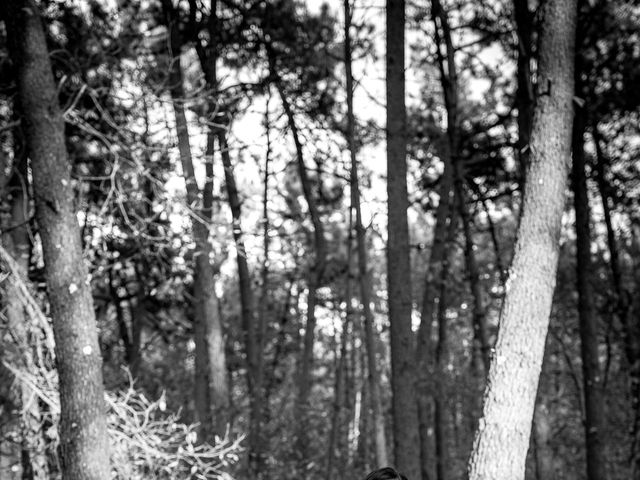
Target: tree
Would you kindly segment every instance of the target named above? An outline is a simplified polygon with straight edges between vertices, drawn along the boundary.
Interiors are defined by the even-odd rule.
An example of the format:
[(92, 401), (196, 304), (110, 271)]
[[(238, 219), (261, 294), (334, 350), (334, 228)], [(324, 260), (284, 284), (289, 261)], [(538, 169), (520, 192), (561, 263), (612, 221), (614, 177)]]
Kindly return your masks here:
[(469, 465), (469, 480), (524, 478), (526, 453), (528, 448), (536, 394), (542, 362), (558, 262), (560, 233), (570, 155), (573, 108), (575, 40), (577, 16), (577, 1), (549, 0), (543, 7), (544, 21), (540, 38), (538, 85), (538, 95), (530, 138), (531, 155), (527, 169), (522, 214), (503, 307), (500, 317), (499, 330), (484, 397), (483, 413), (476, 435)]
[(110, 479), (109, 452), (102, 372), (102, 363), (87, 267), (83, 258), (80, 234), (74, 206), (74, 192), (65, 140), (63, 116), (60, 109), (38, 6), (33, 2), (10, 1), (3, 5), (1, 14), (7, 26), (11, 56), (15, 69), (28, 155), (31, 161), (35, 194), (36, 214), (45, 262), (45, 273), (56, 345), (57, 366), (60, 380), (60, 443), (63, 476), (68, 479)]
[(223, 331), (215, 288), (214, 267), (212, 260), (212, 249), (209, 240), (209, 231), (213, 206), (212, 182), (213, 136), (208, 136), (207, 155), (207, 178), (202, 191), (198, 188), (193, 162), (185, 106), (186, 97), (183, 82), (183, 73), (180, 63), (183, 40), (179, 20), (179, 12), (170, 0), (163, 0), (163, 11), (170, 41), (168, 85), (174, 111), (176, 129), (182, 172), (186, 186), (188, 208), (193, 209), (192, 229), (196, 247), (194, 255), (194, 296), (193, 300), (194, 320), (194, 339), (196, 346), (195, 378), (194, 389), (197, 418), (200, 423), (202, 436), (205, 441), (213, 438), (213, 434), (223, 435), (228, 421), (229, 392)]
[(386, 0), (386, 93), (387, 115), (387, 185), (388, 205), (387, 274), (391, 351), (393, 429), (395, 464), (409, 478), (417, 478), (421, 475), (417, 408), (415, 400), (415, 367), (414, 360), (415, 345), (411, 328), (412, 299), (407, 212), (408, 205), (407, 190), (405, 81), (404, 49), (405, 43), (405, 0)]

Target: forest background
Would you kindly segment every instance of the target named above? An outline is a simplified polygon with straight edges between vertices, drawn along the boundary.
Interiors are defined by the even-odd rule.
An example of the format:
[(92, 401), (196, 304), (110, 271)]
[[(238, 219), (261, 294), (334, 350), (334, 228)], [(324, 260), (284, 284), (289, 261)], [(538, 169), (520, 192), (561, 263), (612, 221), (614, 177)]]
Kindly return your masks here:
[[(373, 468), (393, 463), (415, 480), (465, 478), (470, 455), (478, 462), (478, 421), (491, 391), (486, 377), (512, 358), (494, 350), (505, 298), (514, 282), (554, 291), (548, 330), (515, 329), (525, 365), (528, 345), (546, 341), (539, 382), (532, 391), (530, 431), (506, 432), (526, 444), (526, 479), (640, 479), (640, 295), (639, 136), (640, 8), (631, 0), (578, 0), (575, 21), (564, 17), (563, 2), (514, 0), (394, 2), (367, 1), (225, 0), (66, 1), (8, 2), (0, 8), (0, 169), (1, 289), (0, 478), (301, 478), (359, 478)], [(570, 118), (557, 132), (571, 128), (571, 179), (562, 192), (557, 275), (545, 284), (530, 271), (509, 271), (527, 198), (522, 196), (529, 177), (545, 185), (558, 177), (547, 163), (537, 178), (534, 118), (564, 88), (540, 71), (546, 36), (554, 33), (553, 13), (561, 11), (575, 45), (559, 54), (560, 65), (571, 65)], [(516, 379), (501, 394), (514, 404), (527, 396)], [(544, 314), (545, 306), (534, 293), (531, 308)], [(555, 254), (541, 246), (534, 262)]]

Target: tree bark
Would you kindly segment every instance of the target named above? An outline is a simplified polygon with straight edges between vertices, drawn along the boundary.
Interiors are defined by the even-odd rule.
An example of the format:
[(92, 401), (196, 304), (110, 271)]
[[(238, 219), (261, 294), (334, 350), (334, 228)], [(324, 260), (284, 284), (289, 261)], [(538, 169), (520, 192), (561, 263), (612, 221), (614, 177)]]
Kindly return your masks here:
[(573, 128), (573, 142), (572, 149), (573, 157), (572, 180), (574, 199), (577, 259), (576, 277), (577, 283), (582, 365), (585, 408), (585, 423), (587, 474), (587, 480), (605, 480), (607, 476), (605, 468), (606, 464), (602, 438), (604, 421), (602, 408), (603, 402), (601, 387), (601, 372), (598, 349), (598, 335), (596, 311), (593, 303), (594, 293), (591, 283), (591, 273), (594, 269), (591, 258), (591, 240), (590, 211), (585, 166), (584, 142), (585, 124), (584, 110), (576, 106)]
[(415, 347), (411, 324), (412, 308), (412, 297), (409, 250), (409, 236), (407, 216), (408, 203), (407, 192), (405, 79), (405, 0), (386, 0), (386, 93), (387, 115), (387, 178), (388, 212), (387, 275), (388, 289), (388, 303), (391, 344), (393, 430), (395, 464), (408, 478), (417, 479), (421, 474), (419, 437), (415, 379)]
[(540, 37), (539, 93), (533, 121), (531, 140), (531, 153), (523, 199), (523, 211), (499, 325), (499, 331), (484, 398), (483, 414), (477, 431), (469, 466), (469, 480), (515, 480), (524, 478), (526, 454), (528, 449), (535, 401), (547, 333), (559, 253), (558, 243), (564, 206), (567, 175), (570, 164), (571, 132), (573, 113), (575, 39), (577, 10), (577, 0), (549, 0), (544, 5), (544, 26)]
[(74, 206), (74, 191), (70, 173), (70, 164), (65, 144), (64, 123), (58, 100), (43, 28), (37, 5), (32, 1), (8, 1), (3, 5), (2, 12), (8, 32), (11, 56), (17, 71), (16, 77), (28, 153), (31, 163), (35, 194), (36, 214), (45, 262), (45, 273), (55, 340), (60, 394), (60, 447), (63, 478), (71, 480), (107, 480), (111, 478), (101, 356), (88, 271), (83, 258), (80, 233)]
[[(192, 228), (194, 240), (196, 245), (194, 255), (194, 296), (193, 300), (194, 318), (195, 368), (194, 396), (196, 419), (200, 424), (200, 433), (202, 441), (213, 441), (213, 433), (224, 436), (229, 414), (229, 390), (223, 332), (217, 297), (215, 293), (215, 270), (211, 260), (212, 248), (208, 240), (212, 209), (212, 187), (211, 166), (207, 164), (207, 176), (204, 191), (200, 191), (195, 176), (184, 104), (185, 100), (182, 70), (180, 64), (182, 41), (178, 23), (178, 13), (169, 0), (162, 0), (166, 22), (170, 35), (170, 61), (168, 85), (174, 111), (179, 152), (186, 188), (187, 203), (192, 212)], [(213, 152), (213, 137), (208, 137), (208, 164), (212, 162)]]
[(371, 285), (368, 267), (368, 260), (365, 230), (363, 226), (358, 175), (357, 149), (355, 135), (355, 119), (353, 101), (353, 84), (351, 42), (350, 36), (351, 18), (350, 0), (344, 0), (345, 27), (345, 34), (344, 49), (347, 98), (347, 139), (351, 161), (350, 175), (351, 201), (351, 209), (355, 211), (355, 219), (360, 295), (363, 313), (365, 340), (367, 355), (367, 363), (371, 410), (372, 410), (376, 463), (379, 468), (389, 465), (385, 428), (385, 424), (380, 391), (380, 376), (376, 354), (378, 341), (374, 323), (373, 313), (371, 309)]

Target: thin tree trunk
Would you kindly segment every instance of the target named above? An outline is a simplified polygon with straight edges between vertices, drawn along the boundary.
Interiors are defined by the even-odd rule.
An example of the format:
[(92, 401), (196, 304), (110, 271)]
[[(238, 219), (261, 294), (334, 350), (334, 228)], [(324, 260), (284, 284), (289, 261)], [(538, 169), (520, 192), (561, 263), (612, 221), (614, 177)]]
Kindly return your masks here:
[(640, 478), (640, 323), (634, 317), (634, 311), (629, 290), (623, 286), (619, 250), (617, 245), (615, 232), (612, 224), (609, 191), (605, 176), (605, 165), (607, 160), (602, 150), (601, 139), (597, 124), (592, 129), (597, 158), (596, 169), (596, 176), (602, 203), (607, 234), (608, 246), (610, 254), (610, 266), (612, 274), (612, 278), (617, 298), (617, 314), (623, 326), (625, 351), (629, 369), (628, 373), (631, 395), (631, 403), (633, 420), (631, 430), (630, 454), (632, 478)]
[(553, 451), (550, 446), (551, 434), (551, 426), (548, 409), (543, 403), (537, 403), (534, 411), (533, 428), (533, 435), (536, 475), (536, 480), (547, 480), (557, 478), (553, 466)]
[(594, 293), (591, 284), (591, 274), (593, 267), (591, 257), (591, 238), (590, 215), (584, 154), (585, 112), (577, 106), (573, 126), (573, 144), (572, 149), (573, 157), (572, 180), (574, 199), (577, 258), (577, 268), (576, 273), (578, 297), (578, 311), (580, 327), (581, 350), (585, 407), (585, 423), (587, 474), (587, 480), (605, 480), (607, 476), (605, 468), (604, 444), (602, 440), (604, 419), (602, 410), (603, 400), (601, 388), (601, 372), (598, 349), (597, 317), (593, 302)]
[(327, 478), (334, 478), (336, 455), (338, 446), (343, 415), (342, 414), (342, 408), (345, 401), (345, 385), (348, 337), (348, 332), (351, 319), (353, 314), (352, 303), (352, 287), (351, 274), (353, 231), (353, 219), (352, 210), (350, 207), (347, 241), (347, 272), (345, 278), (345, 301), (346, 305), (344, 318), (340, 340), (340, 345), (339, 356), (336, 368), (334, 391), (333, 407), (327, 454), (326, 468)]
[(35, 194), (36, 213), (45, 264), (45, 272), (56, 346), (56, 353), (60, 395), (60, 447), (63, 478), (70, 480), (107, 480), (111, 478), (102, 370), (102, 362), (87, 266), (83, 258), (80, 233), (74, 206), (74, 192), (70, 174), (70, 164), (65, 144), (64, 122), (59, 105), (42, 23), (37, 5), (30, 1), (6, 1), (0, 13), (7, 27), (12, 59), (17, 71), (16, 77), (28, 153), (31, 163)]
[[(229, 415), (229, 388), (226, 365), (226, 357), (222, 327), (217, 297), (215, 293), (215, 271), (211, 259), (212, 249), (208, 239), (212, 208), (212, 195), (210, 191), (212, 187), (211, 166), (207, 166), (207, 177), (203, 193), (199, 190), (195, 176), (184, 104), (185, 98), (182, 70), (180, 64), (182, 42), (177, 21), (178, 13), (169, 0), (163, 0), (163, 6), (167, 24), (170, 31), (170, 49), (169, 86), (175, 117), (178, 146), (186, 188), (188, 206), (192, 211), (192, 229), (196, 247), (194, 254), (194, 297), (193, 302), (194, 316), (195, 366), (194, 398), (196, 410), (196, 419), (200, 424), (200, 433), (203, 441), (213, 441), (213, 434), (224, 436)], [(212, 162), (213, 150), (213, 136), (208, 136), (208, 154), (207, 163)]]
[(347, 101), (347, 138), (351, 160), (350, 178), (351, 196), (351, 209), (355, 209), (355, 221), (360, 291), (360, 296), (363, 312), (365, 340), (367, 355), (368, 379), (373, 422), (376, 462), (378, 467), (388, 466), (387, 443), (385, 429), (385, 424), (380, 391), (380, 376), (376, 354), (378, 340), (376, 336), (373, 314), (371, 308), (371, 283), (368, 268), (366, 233), (363, 225), (360, 201), (360, 193), (358, 177), (357, 150), (355, 135), (355, 120), (353, 102), (353, 87), (351, 41), (350, 37), (351, 15), (350, 0), (344, 0), (345, 30), (344, 50), (345, 58)]
[(535, 111), (531, 139), (531, 153), (523, 199), (523, 208), (514, 255), (499, 324), (499, 331), (484, 398), (484, 406), (469, 464), (469, 480), (516, 480), (524, 478), (526, 454), (528, 449), (536, 395), (547, 333), (559, 253), (558, 241), (560, 234), (570, 156), (573, 109), (575, 39), (577, 16), (577, 0), (548, 0), (543, 7), (545, 24), (540, 37), (538, 84), (540, 89)]
[(531, 70), (533, 39), (532, 40), (534, 14), (529, 9), (529, 0), (514, 0), (514, 14), (518, 39), (517, 81), (516, 102), (516, 107), (518, 111), (518, 138), (516, 142), (517, 153), (519, 161), (521, 189), (524, 185), (526, 171), (530, 155), (530, 141), (534, 103), (534, 97)]
[[(27, 165), (26, 155), (16, 149), (14, 157), (14, 164), (8, 185), (10, 216), (11, 225), (1, 228), (4, 233), (2, 241), (7, 251), (13, 258), (19, 270), (16, 274), (21, 276), (23, 281), (27, 282), (31, 251), (28, 221), (29, 221), (28, 210), (29, 203)], [(23, 469), (22, 478), (32, 480), (44, 480), (48, 478), (48, 468), (42, 426), (42, 413), (33, 391), (25, 382), (18, 382), (19, 397), (15, 399), (21, 413), (21, 444)], [(26, 366), (30, 370), (35, 369), (32, 350), (32, 320), (27, 315), (11, 282), (6, 282), (3, 301), (4, 315), (12, 337), (18, 345)]]
[(323, 225), (312, 187), (304, 157), (304, 153), (294, 114), (275, 66), (275, 61), (271, 47), (267, 44), (271, 75), (275, 78), (274, 83), (283, 107), (295, 146), (298, 171), (304, 195), (313, 227), (315, 257), (309, 276), (307, 302), (307, 319), (303, 342), (303, 347), (297, 381), (298, 391), (296, 406), (296, 415), (298, 427), (298, 447), (301, 465), (305, 465), (308, 458), (308, 443), (307, 418), (310, 405), (309, 403), (312, 385), (313, 347), (315, 342), (317, 291), (322, 281), (326, 267), (327, 248)]
[(412, 307), (412, 296), (409, 247), (409, 236), (407, 216), (408, 202), (407, 190), (405, 76), (405, 0), (386, 0), (386, 93), (387, 115), (387, 178), (388, 212), (387, 275), (391, 349), (393, 431), (395, 464), (408, 478), (417, 479), (421, 473), (418, 413), (415, 398), (415, 348), (411, 325)]

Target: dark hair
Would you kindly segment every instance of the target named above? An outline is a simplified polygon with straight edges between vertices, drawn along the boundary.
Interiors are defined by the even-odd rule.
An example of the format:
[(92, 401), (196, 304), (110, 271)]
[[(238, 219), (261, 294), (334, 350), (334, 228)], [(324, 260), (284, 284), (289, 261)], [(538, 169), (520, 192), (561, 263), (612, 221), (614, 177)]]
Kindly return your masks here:
[(371, 472), (367, 476), (365, 480), (407, 480), (406, 476), (394, 469), (390, 467), (384, 467)]

